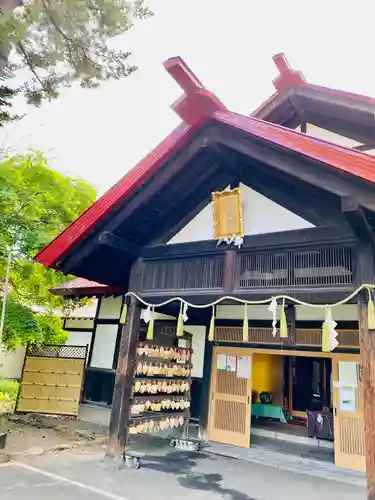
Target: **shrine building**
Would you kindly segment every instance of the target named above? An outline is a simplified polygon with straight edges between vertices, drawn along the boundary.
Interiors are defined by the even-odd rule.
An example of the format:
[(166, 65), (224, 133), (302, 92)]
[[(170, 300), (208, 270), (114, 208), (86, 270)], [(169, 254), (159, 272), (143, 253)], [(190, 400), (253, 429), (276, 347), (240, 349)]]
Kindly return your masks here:
[[(157, 332), (176, 330), (177, 319), (182, 313), (181, 299), (189, 304), (184, 311), (184, 331), (192, 336), (192, 416), (205, 440), (249, 448), (253, 438), (268, 432), (297, 437), (316, 437), (325, 449), (331, 449), (337, 466), (361, 471), (375, 466), (370, 456), (375, 435), (374, 402), (368, 395), (373, 394), (375, 377), (373, 306), (375, 231), (375, 99), (307, 83), (302, 73), (293, 70), (282, 53), (273, 58), (280, 75), (274, 80), (275, 94), (250, 115), (234, 113), (197, 78), (181, 58), (171, 58), (163, 65), (184, 93), (172, 106), (182, 123), (116, 184), (35, 257), (42, 265), (91, 281), (91, 286), (54, 288), (53, 294), (100, 296), (97, 314), (86, 332), (89, 352), (83, 400), (112, 408), (108, 455), (115, 456), (122, 453), (126, 437), (126, 402), (132, 382), (129, 368), (140, 331), (148, 328), (143, 318), (154, 314)], [(126, 323), (121, 325), (121, 312), (127, 303)], [(78, 332), (79, 326), (71, 327), (70, 336)]]

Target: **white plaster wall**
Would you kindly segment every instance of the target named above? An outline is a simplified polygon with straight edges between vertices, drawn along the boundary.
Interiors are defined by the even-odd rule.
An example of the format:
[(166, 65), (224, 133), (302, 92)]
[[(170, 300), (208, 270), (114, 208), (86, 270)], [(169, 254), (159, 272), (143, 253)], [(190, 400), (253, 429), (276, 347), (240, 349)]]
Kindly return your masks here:
[[(154, 313), (154, 319), (157, 320), (175, 320), (176, 318), (172, 316), (167, 315), (155, 312)], [(142, 309), (141, 312), (141, 319), (144, 319), (145, 309)]]
[(95, 322), (91, 319), (66, 319), (65, 322), (65, 329), (73, 328), (82, 329), (93, 329), (94, 323)]
[(90, 346), (92, 335), (92, 331), (87, 331), (82, 330), (84, 331), (68, 331), (68, 338), (66, 344), (67, 345), (82, 346), (86, 346), (86, 345)]
[[(324, 321), (325, 317), (325, 308), (315, 308), (303, 306), (296, 306), (296, 319), (302, 321)], [(225, 319), (242, 320), (244, 311), (243, 306), (239, 305), (225, 305), (217, 307), (216, 314), (216, 319)], [(354, 304), (345, 305), (336, 307), (332, 310), (333, 318), (337, 321), (355, 321), (358, 319), (357, 312), (357, 306)], [(248, 306), (248, 315), (249, 321), (254, 320), (268, 320), (272, 321), (272, 314), (267, 310), (268, 306)], [(280, 311), (279, 307), (278, 314)]]
[(25, 347), (21, 346), (16, 348), (15, 352), (8, 353), (0, 348), (0, 376), (9, 379), (20, 379), (21, 377), (24, 360), (25, 354)]
[(192, 350), (193, 348), (192, 363), (193, 366), (192, 371), (192, 377), (202, 378), (203, 376), (204, 357), (205, 345), (206, 327), (201, 325), (184, 325), (184, 331), (192, 335)]
[(306, 131), (307, 135), (328, 141), (338, 145), (347, 147), (352, 148), (359, 145), (360, 143), (353, 140), (316, 126), (309, 123), (306, 126)]
[(100, 307), (98, 317), (100, 319), (119, 319), (121, 312), (122, 300), (122, 296), (117, 297), (102, 297), (100, 304)]
[[(313, 225), (281, 206), (250, 188), (241, 184), (241, 192), (243, 211), (244, 230), (246, 235), (251, 235), (294, 230), (313, 227)], [(207, 207), (202, 210), (197, 216), (169, 241), (169, 243), (183, 243), (197, 241), (212, 240), (214, 235), (213, 226), (214, 228), (212, 207), (211, 202)]]
[(114, 324), (109, 325), (103, 324), (97, 324), (94, 344), (90, 366), (97, 368), (112, 369), (114, 355), (117, 335), (118, 325)]

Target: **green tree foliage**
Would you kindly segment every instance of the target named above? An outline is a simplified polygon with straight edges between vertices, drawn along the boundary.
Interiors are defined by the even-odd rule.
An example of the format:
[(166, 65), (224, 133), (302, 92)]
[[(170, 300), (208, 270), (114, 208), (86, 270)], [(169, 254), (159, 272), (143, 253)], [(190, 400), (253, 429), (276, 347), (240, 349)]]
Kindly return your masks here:
[(111, 42), (113, 38), (126, 32), (139, 20), (147, 18), (153, 14), (144, 4), (143, 0), (128, 1), (122, 0), (32, 0), (28, 2), (20, 0), (0, 0), (0, 77), (9, 77), (22, 68), (27, 69), (31, 76), (22, 87), (29, 102), (39, 106), (44, 98), (51, 99), (58, 96), (58, 91), (61, 86), (68, 86), (75, 81), (79, 81), (82, 87), (95, 87), (105, 80), (126, 77), (137, 69), (130, 61), (131, 52), (115, 48)]
[[(66, 307), (66, 303), (59, 297), (54, 296), (48, 291), (51, 287), (67, 279), (67, 277), (33, 262), (34, 255), (83, 212), (95, 199), (96, 194), (94, 189), (84, 181), (75, 179), (50, 169), (43, 155), (39, 152), (31, 152), (25, 155), (16, 155), (4, 158), (0, 163), (0, 288), (4, 282), (7, 258), (10, 250), (12, 257), (10, 276), (10, 289), (9, 306), (6, 310), (6, 318), (4, 340), (6, 346), (11, 348), (20, 343), (42, 340), (51, 343), (62, 339), (61, 320), (52, 315), (52, 311)], [(38, 315), (32, 312), (32, 306), (41, 306), (41, 311)]]

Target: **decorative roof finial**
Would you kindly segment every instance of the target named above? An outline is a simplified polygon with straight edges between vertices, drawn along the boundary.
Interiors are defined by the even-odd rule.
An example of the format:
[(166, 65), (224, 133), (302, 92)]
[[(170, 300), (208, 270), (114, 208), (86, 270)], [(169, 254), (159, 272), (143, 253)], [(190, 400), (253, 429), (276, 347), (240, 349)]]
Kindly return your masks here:
[(292, 70), (292, 69), (284, 53), (279, 53), (273, 56), (273, 60), (280, 74), (273, 82), (273, 84), (277, 91), (280, 92), (285, 91), (292, 87), (305, 85), (306, 81), (304, 77), (302, 72)]
[(177, 113), (184, 122), (190, 125), (195, 125), (203, 119), (211, 116), (214, 112), (226, 109), (223, 103), (211, 92), (207, 90), (203, 84), (198, 78), (190, 69), (182, 58), (175, 57), (167, 60), (164, 64), (164, 67), (184, 91), (184, 95), (180, 98), (172, 105), (172, 109)]

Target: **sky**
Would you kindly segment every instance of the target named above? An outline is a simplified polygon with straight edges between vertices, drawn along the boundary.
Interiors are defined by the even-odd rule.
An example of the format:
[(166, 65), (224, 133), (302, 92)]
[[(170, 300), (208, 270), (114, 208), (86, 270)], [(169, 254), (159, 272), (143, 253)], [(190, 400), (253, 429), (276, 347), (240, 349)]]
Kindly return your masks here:
[(21, 152), (36, 148), (46, 154), (50, 166), (64, 173), (83, 178), (95, 186), (100, 195), (116, 182), (172, 130), (180, 120), (169, 107), (183, 92), (164, 69), (162, 63), (170, 57), (181, 56), (209, 90), (214, 92), (233, 111), (249, 114), (274, 92), (272, 80), (278, 75), (271, 56), (284, 51), (293, 69), (302, 71), (308, 82), (329, 87), (375, 96), (375, 75), (373, 34), (375, 19), (375, 2), (371, 0), (319, 0), (299, 2), (295, 0), (145, 0), (156, 14), (150, 19), (142, 21), (117, 41), (123, 49), (132, 51), (132, 63), (138, 64), (139, 70), (130, 77), (120, 81), (106, 82), (97, 89), (82, 89), (78, 87), (63, 90), (58, 100), (36, 109), (18, 101), (15, 111), (27, 113), (24, 119), (0, 130), (0, 145), (12, 151)]

